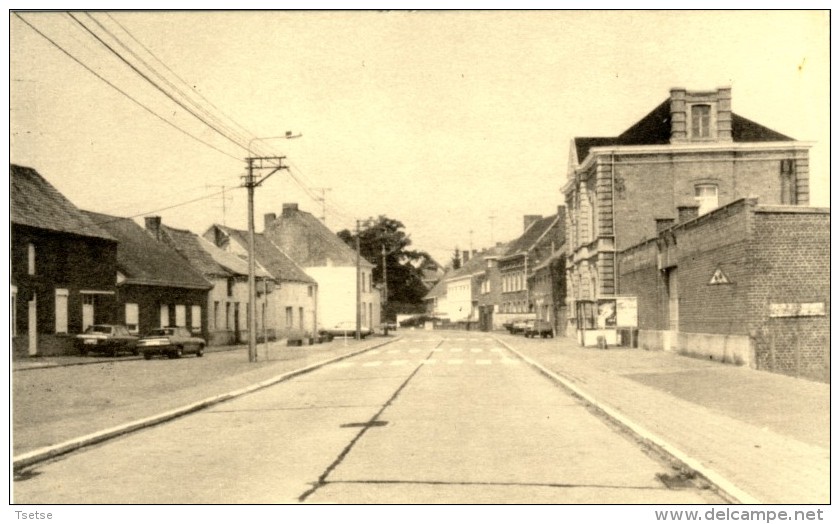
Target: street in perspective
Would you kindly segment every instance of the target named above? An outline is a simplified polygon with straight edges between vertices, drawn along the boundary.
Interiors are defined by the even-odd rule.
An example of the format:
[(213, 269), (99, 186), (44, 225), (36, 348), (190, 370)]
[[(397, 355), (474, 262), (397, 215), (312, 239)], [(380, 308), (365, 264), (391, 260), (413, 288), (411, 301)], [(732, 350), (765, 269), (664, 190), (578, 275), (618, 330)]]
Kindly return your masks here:
[[(823, 519), (813, 506), (830, 504), (830, 245), (827, 11), (10, 11), (10, 503), (17, 505), (449, 505), (712, 506), (734, 521), (729, 507), (791, 506), (795, 520)], [(656, 521), (694, 520), (695, 514), (651, 512)]]

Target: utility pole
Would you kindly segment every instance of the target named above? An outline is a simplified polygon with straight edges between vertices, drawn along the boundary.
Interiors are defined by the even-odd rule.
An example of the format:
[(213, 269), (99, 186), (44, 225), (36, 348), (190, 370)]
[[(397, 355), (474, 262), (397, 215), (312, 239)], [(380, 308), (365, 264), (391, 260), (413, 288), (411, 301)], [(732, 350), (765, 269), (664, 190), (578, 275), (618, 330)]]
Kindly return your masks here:
[(231, 199), (231, 198), (226, 195), (226, 189), (227, 189), (225, 185), (206, 185), (206, 188), (220, 188), (222, 195), (222, 204), (223, 218), (222, 225), (226, 226), (226, 202)]
[(494, 237), (494, 221), (496, 217), (495, 215), (491, 215), (490, 217), (489, 215), (490, 223), (490, 234), (491, 246), (495, 246)]
[[(255, 261), (254, 189), (279, 170), (288, 168), (282, 162), (285, 157), (281, 156), (268, 156), (264, 157), (247, 157), (247, 172), (244, 184), (248, 191), (248, 278), (249, 301), (248, 316), (248, 334), (249, 362), (257, 362), (256, 337), (256, 320), (257, 316), (256, 307)], [(258, 180), (255, 171), (268, 170), (267, 174)]]
[(321, 191), (321, 198), (317, 198), (318, 201), (321, 202), (322, 208), (322, 214), (320, 218), (322, 222), (326, 225), (326, 192), (333, 190), (331, 188), (320, 187), (322, 188), (309, 188), (315, 191)]
[[(382, 306), (383, 312), (387, 304), (388, 298), (387, 275), (387, 253), (384, 243), (382, 246), (382, 257), (383, 279), (383, 283), (384, 297)], [(379, 320), (382, 321), (382, 319)]]

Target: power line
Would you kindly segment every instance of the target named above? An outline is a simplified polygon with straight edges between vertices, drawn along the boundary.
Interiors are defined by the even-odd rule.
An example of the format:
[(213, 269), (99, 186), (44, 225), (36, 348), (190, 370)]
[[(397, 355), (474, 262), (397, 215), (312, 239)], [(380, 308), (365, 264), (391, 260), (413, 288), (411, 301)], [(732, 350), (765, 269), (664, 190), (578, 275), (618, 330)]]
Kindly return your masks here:
[(127, 65), (145, 80), (167, 97), (210, 128), (232, 143), (248, 152), (247, 146), (232, 138), (207, 121), (181, 102), (160, 86), (160, 85), (150, 78), (105, 41), (71, 13), (65, 13), (70, 17), (86, 31), (123, 62)]
[[(97, 226), (119, 221), (120, 220), (137, 218), (142, 216), (160, 212), (194, 203), (200, 201), (209, 199), (225, 193), (234, 189), (239, 189), (243, 186), (239, 186), (239, 187), (227, 189), (190, 200), (182, 202), (165, 207), (143, 212), (133, 215), (124, 217), (120, 217), (113, 220), (93, 223), (92, 226)], [(86, 226), (83, 228), (92, 227), (90, 226)]]
[(184, 134), (208, 147), (237, 161), (241, 159), (224, 151), (209, 143), (199, 138), (160, 115), (150, 108), (130, 95), (126, 92), (102, 76), (80, 60), (17, 13), (13, 14), (34, 31), (62, 52), (97, 78), (145, 110), (172, 127)]
[(176, 92), (195, 108), (204, 114), (218, 125), (232, 134), (236, 138), (241, 141), (245, 141), (249, 137), (243, 137), (239, 133), (228, 126), (208, 110), (195, 101), (187, 94), (158, 71), (128, 46), (118, 37), (89, 13), (84, 13), (108, 35), (158, 78)]
[(210, 100), (198, 91), (188, 82), (174, 71), (153, 52), (138, 39), (122, 24), (108, 12), (104, 13), (131, 38), (135, 42), (170, 73), (189, 89), (215, 109), (250, 139), (253, 139), (257, 136), (244, 127), (218, 107)]

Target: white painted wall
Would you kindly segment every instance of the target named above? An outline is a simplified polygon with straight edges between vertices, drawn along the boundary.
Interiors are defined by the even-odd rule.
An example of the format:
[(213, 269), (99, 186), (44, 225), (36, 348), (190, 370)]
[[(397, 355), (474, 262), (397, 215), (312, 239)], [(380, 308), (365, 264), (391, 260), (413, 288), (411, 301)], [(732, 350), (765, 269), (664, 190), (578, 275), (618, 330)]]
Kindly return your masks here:
[[(348, 321), (355, 322), (356, 318), (356, 268), (352, 266), (338, 267), (334, 266), (328, 267), (319, 266), (306, 268), (306, 272), (318, 282), (318, 295), (317, 306), (319, 327), (324, 328), (334, 326), (340, 322)], [(362, 317), (364, 326), (374, 328), (378, 327), (380, 323), (381, 309), (380, 302), (381, 298), (378, 290), (370, 286), (371, 268), (363, 268), (365, 287), (361, 294), (361, 301), (364, 305), (366, 312)], [(369, 318), (371, 308), (373, 313), (373, 318)]]
[(472, 291), (472, 277), (466, 277), (457, 280), (447, 281), (447, 287), (446, 300), (443, 308), (439, 307), (442, 311), (446, 312), (450, 320), (454, 322), (470, 318), (476, 321), (478, 316), (473, 314)]

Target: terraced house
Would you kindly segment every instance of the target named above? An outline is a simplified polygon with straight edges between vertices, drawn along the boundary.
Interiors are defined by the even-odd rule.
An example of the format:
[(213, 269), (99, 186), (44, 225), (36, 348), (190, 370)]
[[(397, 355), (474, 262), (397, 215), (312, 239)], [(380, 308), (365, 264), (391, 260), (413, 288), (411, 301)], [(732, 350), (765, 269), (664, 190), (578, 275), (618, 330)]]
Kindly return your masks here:
[[(691, 91), (681, 88), (670, 89), (670, 96), (635, 124), (618, 136), (604, 137), (577, 137), (572, 141), (567, 182), (563, 189), (566, 204), (567, 274), (570, 329), (582, 345), (595, 345), (601, 336), (609, 345), (617, 342), (618, 328), (616, 299), (621, 297), (623, 288), (618, 269), (618, 253), (658, 235), (662, 231), (689, 221), (742, 198), (753, 197), (763, 205), (801, 206), (809, 203), (809, 144), (800, 142), (732, 112), (732, 90), (726, 87), (708, 91)], [(675, 308), (679, 306), (681, 268), (664, 266), (660, 270)], [(673, 332), (680, 331), (680, 317), (673, 308), (669, 321)]]

